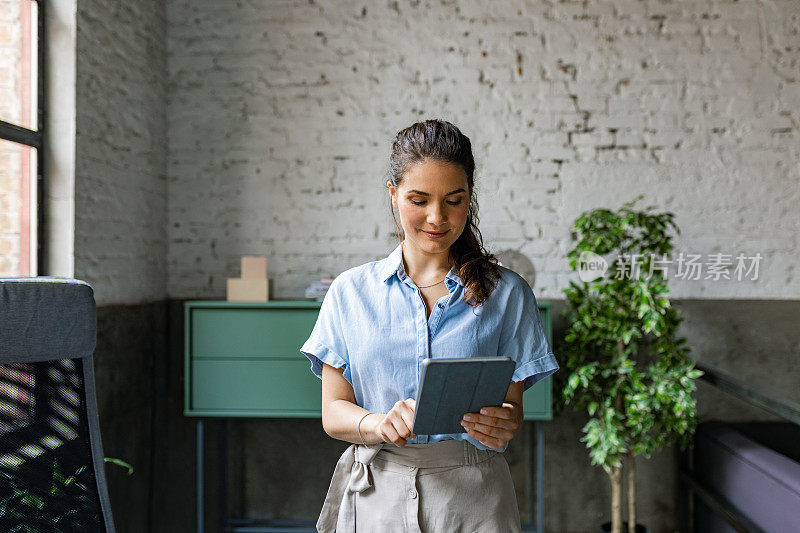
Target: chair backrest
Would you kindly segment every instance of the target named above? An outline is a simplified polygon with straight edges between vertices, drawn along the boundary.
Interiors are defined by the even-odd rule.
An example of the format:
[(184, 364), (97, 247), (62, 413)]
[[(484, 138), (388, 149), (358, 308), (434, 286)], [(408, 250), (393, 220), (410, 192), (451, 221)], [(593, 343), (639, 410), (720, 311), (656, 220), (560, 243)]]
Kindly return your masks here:
[(39, 277), (0, 279), (0, 531), (43, 532), (60, 531), (101, 532), (114, 533), (114, 528), (105, 476), (94, 381), (93, 354), (96, 341), (96, 307), (92, 288), (84, 282), (70, 278)]

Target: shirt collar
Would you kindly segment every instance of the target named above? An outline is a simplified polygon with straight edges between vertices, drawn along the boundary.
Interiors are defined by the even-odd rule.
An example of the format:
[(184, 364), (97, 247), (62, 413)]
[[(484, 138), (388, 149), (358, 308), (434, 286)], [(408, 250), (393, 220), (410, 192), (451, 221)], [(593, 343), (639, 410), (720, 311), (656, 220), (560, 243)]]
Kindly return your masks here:
[[(406, 275), (402, 259), (402, 241), (382, 262), (379, 269), (380, 278), (384, 283), (388, 283), (395, 274), (398, 279), (403, 279)], [(464, 283), (456, 273), (453, 267), (444, 278), (464, 287)]]

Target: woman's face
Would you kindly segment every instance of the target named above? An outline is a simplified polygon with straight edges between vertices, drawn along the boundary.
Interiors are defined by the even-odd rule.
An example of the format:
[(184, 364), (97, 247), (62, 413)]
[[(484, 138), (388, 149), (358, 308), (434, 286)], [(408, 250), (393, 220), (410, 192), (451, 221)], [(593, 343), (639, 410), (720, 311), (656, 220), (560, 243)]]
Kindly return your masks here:
[(386, 185), (390, 190), (392, 204), (398, 210), (407, 245), (412, 245), (424, 252), (433, 253), (440, 253), (448, 251), (450, 246), (457, 240), (466, 225), (470, 199), (466, 174), (462, 167), (457, 164), (432, 160), (424, 160), (423, 162), (413, 165), (406, 171), (400, 184), (395, 191), (389, 180)]

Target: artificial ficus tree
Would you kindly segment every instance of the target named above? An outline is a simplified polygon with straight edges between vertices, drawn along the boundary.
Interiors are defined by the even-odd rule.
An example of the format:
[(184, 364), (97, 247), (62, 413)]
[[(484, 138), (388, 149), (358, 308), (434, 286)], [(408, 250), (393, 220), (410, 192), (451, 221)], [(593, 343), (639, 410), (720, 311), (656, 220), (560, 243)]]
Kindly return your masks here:
[[(567, 256), (572, 270), (581, 269), (581, 283), (572, 282), (564, 292), (567, 299), (565, 314), (568, 324), (562, 348), (567, 376), (562, 395), (566, 404), (571, 403), (575, 409), (586, 409), (590, 418), (584, 427), (582, 441), (586, 443), (593, 464), (602, 466), (610, 478), (612, 491), (612, 533), (622, 533), (622, 507), (623, 463), (627, 468), (628, 528), (630, 533), (636, 532), (635, 457), (641, 454), (649, 458), (653, 452), (679, 439), (682, 450), (688, 446), (696, 426), (695, 379), (702, 375), (689, 357), (685, 339), (677, 337), (677, 329), (682, 320), (670, 304), (663, 266), (672, 250), (670, 230), (680, 233), (670, 212), (656, 213), (653, 205), (636, 212), (633, 207), (641, 195), (614, 211), (602, 208), (583, 213), (574, 221), (573, 234), (577, 243)], [(595, 266), (594, 274), (587, 266)]]

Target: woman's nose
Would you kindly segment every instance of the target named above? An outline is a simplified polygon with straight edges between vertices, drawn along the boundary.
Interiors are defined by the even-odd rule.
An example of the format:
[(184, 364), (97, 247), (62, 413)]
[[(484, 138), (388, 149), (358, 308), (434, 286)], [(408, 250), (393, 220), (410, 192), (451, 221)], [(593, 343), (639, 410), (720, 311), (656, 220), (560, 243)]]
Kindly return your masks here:
[(441, 206), (434, 206), (429, 209), (428, 214), (428, 223), (432, 225), (437, 226), (442, 224), (447, 221), (443, 210)]

